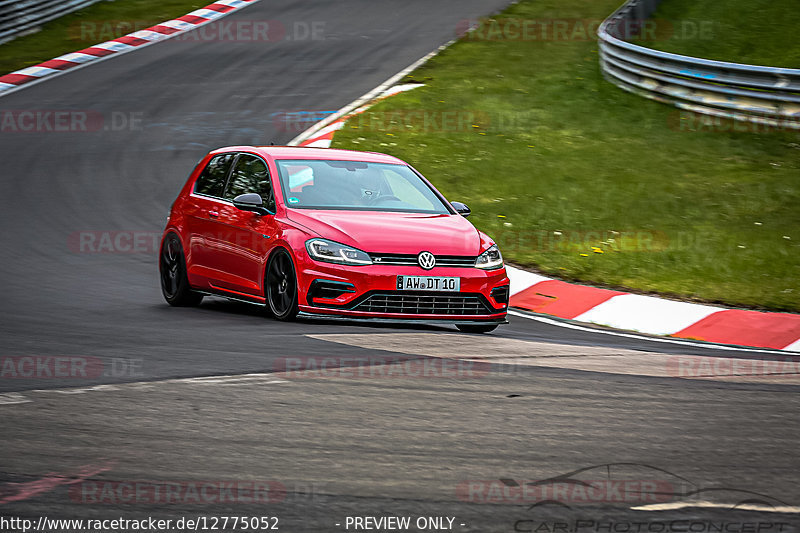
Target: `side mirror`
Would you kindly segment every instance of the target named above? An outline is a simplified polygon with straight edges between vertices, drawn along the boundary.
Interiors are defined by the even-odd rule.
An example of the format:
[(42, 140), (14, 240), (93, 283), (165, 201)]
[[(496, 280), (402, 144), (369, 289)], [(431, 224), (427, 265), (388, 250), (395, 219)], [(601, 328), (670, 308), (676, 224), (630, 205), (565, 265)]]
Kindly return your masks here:
[(261, 196), (255, 193), (247, 193), (236, 196), (233, 200), (234, 206), (241, 210), (254, 212), (260, 215), (273, 214), (263, 206), (263, 202)]
[(471, 214), (471, 210), (466, 204), (459, 202), (451, 202), (452, 207), (457, 211), (457, 213), (466, 218)]

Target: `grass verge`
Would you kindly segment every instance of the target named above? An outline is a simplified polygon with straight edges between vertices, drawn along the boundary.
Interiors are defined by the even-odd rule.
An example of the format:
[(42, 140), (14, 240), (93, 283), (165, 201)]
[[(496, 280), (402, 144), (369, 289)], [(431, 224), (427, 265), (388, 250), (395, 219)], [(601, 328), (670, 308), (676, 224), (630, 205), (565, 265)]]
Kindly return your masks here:
[[(800, 311), (800, 136), (795, 132), (741, 131), (726, 122), (699, 128), (695, 118), (674, 108), (631, 95), (604, 81), (599, 71), (596, 40), (583, 38), (551, 40), (489, 37), (466, 36), (407, 78), (427, 85), (388, 99), (351, 121), (335, 136), (334, 147), (391, 153), (412, 163), (451, 199), (465, 201), (473, 209), (472, 222), (499, 242), (508, 261), (565, 279), (689, 299), (774, 310)], [(523, 0), (496, 18), (510, 20), (603, 19), (617, 7), (620, 0)]]
[(211, 3), (195, 0), (116, 0), (111, 2), (103, 1), (43, 25), (41, 31), (21, 37), (0, 45), (0, 75), (38, 64), (63, 54), (69, 53), (149, 27), (164, 21), (176, 18)]

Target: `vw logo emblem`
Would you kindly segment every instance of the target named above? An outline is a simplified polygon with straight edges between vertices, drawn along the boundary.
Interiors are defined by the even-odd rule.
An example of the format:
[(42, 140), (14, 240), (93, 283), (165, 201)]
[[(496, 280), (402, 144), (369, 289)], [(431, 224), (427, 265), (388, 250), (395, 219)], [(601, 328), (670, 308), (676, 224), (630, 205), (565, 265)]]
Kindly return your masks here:
[(419, 266), (426, 270), (431, 270), (436, 265), (436, 260), (433, 254), (427, 251), (422, 251), (418, 256), (418, 262)]

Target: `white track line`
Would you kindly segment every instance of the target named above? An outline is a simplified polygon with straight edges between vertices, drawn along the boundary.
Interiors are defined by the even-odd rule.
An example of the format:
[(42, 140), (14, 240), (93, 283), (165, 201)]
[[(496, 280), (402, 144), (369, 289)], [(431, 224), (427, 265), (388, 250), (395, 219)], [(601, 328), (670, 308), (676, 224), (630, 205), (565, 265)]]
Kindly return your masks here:
[(743, 504), (739, 505), (731, 503), (719, 503), (702, 501), (696, 502), (677, 502), (653, 504), (632, 507), (632, 510), (651, 511), (677, 510), (691, 508), (705, 508), (758, 511), (762, 512), (785, 513), (800, 513), (800, 507), (792, 506), (776, 506), (752, 504)]
[(14, 393), (4, 393), (0, 394), (0, 405), (8, 405), (26, 403), (33, 402), (22, 394), (13, 392)]
[(455, 40), (451, 40), (432, 51), (391, 77), (386, 81), (326, 118), (312, 126), (293, 139), (287, 144), (290, 146), (296, 146), (308, 139), (318, 136), (317, 132), (362, 106), (378, 97), (393, 86), (406, 75), (419, 67), (446, 48), (455, 42)]
[[(91, 392), (99, 392), (120, 391), (128, 389), (149, 389), (154, 386), (166, 384), (211, 385), (257, 385), (290, 383), (289, 381), (277, 378), (273, 374), (261, 373), (226, 375), (171, 379), (150, 381), (130, 382), (114, 384), (107, 384), (57, 389), (34, 389), (22, 391), (27, 394), (33, 393), (40, 394), (59, 394), (70, 395), (83, 394)], [(27, 403), (35, 401), (19, 392), (0, 393), (0, 406)]]

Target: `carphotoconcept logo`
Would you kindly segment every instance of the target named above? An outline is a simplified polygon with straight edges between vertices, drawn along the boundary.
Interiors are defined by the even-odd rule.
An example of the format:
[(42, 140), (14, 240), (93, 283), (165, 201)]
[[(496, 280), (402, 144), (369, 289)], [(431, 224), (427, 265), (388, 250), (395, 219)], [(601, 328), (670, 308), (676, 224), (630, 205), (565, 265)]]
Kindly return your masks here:
[[(723, 486), (702, 487), (686, 478), (662, 468), (645, 464), (620, 462), (589, 466), (545, 479), (533, 480), (502, 478), (490, 480), (470, 480), (459, 483), (456, 488), (456, 495), (462, 501), (481, 504), (526, 504), (530, 513), (536, 514), (541, 509), (572, 511), (591, 508), (597, 504), (615, 504), (640, 510), (660, 510), (673, 505), (691, 507), (694, 502), (725, 502), (714, 506), (729, 510), (776, 510), (786, 512), (796, 509), (787, 503), (762, 493)], [(654, 533), (676, 532), (745, 531), (741, 529), (662, 529), (646, 529)], [(556, 529), (527, 529), (527, 525), (536, 522), (529, 516), (515, 522), (514, 531), (556, 531)], [(628, 532), (645, 530), (618, 529), (601, 525), (606, 521), (586, 520), (585, 527), (598, 526), (597, 532), (604, 531)], [(525, 530), (519, 527), (526, 523)]]

